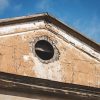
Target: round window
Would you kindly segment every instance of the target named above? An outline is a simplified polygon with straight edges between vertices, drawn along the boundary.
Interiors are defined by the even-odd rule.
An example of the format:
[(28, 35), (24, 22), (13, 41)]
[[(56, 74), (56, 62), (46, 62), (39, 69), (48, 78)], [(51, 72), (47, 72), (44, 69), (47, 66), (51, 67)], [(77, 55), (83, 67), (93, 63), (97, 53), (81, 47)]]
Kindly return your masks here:
[(53, 47), (48, 41), (44, 40), (40, 40), (36, 42), (38, 43), (35, 44), (35, 51), (38, 57), (39, 57), (43, 60), (51, 60), (49, 59), (53, 58), (54, 54), (54, 48)]

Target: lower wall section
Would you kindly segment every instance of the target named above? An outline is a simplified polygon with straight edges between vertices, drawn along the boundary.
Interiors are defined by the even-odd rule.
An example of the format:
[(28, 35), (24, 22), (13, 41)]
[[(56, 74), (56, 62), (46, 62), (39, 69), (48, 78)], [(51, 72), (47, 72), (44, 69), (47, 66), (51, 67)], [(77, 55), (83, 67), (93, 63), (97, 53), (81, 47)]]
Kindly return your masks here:
[(9, 91), (11, 92), (3, 90), (0, 89), (0, 100), (69, 100), (69, 99), (64, 98), (66, 99), (64, 99), (61, 97), (52, 96), (48, 95), (40, 95), (39, 93), (37, 94), (27, 94), (23, 93), (13, 92)]

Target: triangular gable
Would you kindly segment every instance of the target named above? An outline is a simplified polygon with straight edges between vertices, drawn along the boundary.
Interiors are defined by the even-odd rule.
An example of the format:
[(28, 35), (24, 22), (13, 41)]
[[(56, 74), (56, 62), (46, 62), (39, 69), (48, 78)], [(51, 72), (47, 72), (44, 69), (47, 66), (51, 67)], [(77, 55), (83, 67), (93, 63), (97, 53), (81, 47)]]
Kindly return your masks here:
[[(94, 57), (100, 60), (100, 45), (91, 40), (84, 36), (80, 33), (73, 29), (67, 25), (64, 24), (55, 18), (51, 16), (47, 13), (43, 13), (45, 14), (39, 14), (27, 16), (19, 17), (5, 19), (1, 19), (0, 22), (0, 27), (2, 31), (2, 27), (6, 28), (3, 26), (15, 25), (21, 23), (19, 24), (29, 22), (39, 21), (38, 22), (40, 21), (40, 23), (38, 24), (41, 24), (41, 21), (43, 21), (45, 22), (44, 26), (44, 28), (46, 24), (47, 26), (47, 28), (54, 31), (54, 30), (58, 30), (57, 31), (59, 30), (60, 35), (62, 36), (78, 48)], [(1, 30), (0, 32), (0, 35), (3, 35), (8, 34), (4, 32), (3, 34)], [(40, 25), (38, 26), (34, 25), (35, 26), (39, 28), (41, 28)], [(41, 26), (42, 26), (43, 29), (43, 22)], [(62, 29), (63, 32), (61, 32)], [(31, 27), (26, 27), (29, 28)], [(74, 41), (73, 39), (74, 37)]]
[[(99, 77), (100, 71), (100, 46), (94, 42), (85, 37), (78, 32), (69, 27), (51, 16), (47, 14), (36, 14), (36, 15), (20, 17), (8, 19), (1, 20), (0, 23), (0, 71), (16, 74), (20, 75), (27, 76), (35, 77), (45, 79), (54, 80), (67, 83), (73, 83), (83, 85), (96, 87), (100, 87), (100, 75)], [(41, 53), (40, 52), (44, 52), (42, 51), (46, 51), (45, 54)], [(40, 53), (40, 54), (38, 57), (39, 52)], [(49, 56), (48, 54), (49, 51)]]

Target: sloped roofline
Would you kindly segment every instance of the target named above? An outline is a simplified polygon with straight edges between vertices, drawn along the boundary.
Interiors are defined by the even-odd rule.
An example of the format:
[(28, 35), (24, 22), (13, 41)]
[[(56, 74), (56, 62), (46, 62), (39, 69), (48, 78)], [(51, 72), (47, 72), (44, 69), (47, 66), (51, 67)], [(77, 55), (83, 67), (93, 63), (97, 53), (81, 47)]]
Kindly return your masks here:
[(44, 14), (37, 14), (26, 16), (12, 18), (2, 19), (0, 19), (0, 27), (3, 26), (13, 24), (21, 23), (33, 21), (38, 20), (43, 20), (47, 22), (47, 23), (51, 23), (60, 28), (69, 34), (81, 41), (91, 47), (97, 52), (100, 52), (100, 45), (93, 41), (88, 38), (79, 32), (75, 30), (67, 25), (66, 25), (57, 19), (47, 13), (42, 13)]

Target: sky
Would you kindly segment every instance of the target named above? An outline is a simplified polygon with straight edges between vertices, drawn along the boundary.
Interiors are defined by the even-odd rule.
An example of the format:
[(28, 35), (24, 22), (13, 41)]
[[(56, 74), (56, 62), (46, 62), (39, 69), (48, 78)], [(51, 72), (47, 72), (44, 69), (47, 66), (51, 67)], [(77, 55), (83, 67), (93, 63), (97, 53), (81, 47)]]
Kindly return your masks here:
[(21, 16), (29, 15), (39, 13), (47, 12), (51, 15), (52, 15), (67, 25), (68, 25), (76, 30), (80, 32), (87, 37), (94, 41), (98, 43), (100, 43), (100, 0), (0, 0), (0, 19)]

